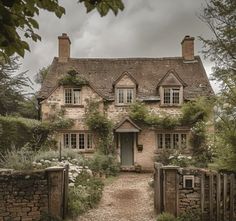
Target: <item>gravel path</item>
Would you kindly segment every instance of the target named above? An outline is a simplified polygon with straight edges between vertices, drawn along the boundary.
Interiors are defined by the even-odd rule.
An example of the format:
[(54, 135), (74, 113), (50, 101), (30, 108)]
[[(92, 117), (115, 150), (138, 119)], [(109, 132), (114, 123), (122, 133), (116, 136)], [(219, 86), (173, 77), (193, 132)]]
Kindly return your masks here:
[(155, 221), (155, 217), (153, 209), (153, 196), (152, 189), (149, 187), (148, 182), (151, 178), (151, 174), (125, 173), (121, 173), (113, 182), (105, 186), (102, 199), (97, 208), (93, 209), (89, 211), (85, 214), (77, 219), (77, 221)]

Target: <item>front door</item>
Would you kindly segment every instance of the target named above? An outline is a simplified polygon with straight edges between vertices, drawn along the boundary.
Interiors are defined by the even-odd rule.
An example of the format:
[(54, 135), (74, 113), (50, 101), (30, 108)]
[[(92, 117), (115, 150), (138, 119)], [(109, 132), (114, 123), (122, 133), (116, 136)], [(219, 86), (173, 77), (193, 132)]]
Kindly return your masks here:
[(133, 151), (134, 139), (134, 134), (132, 133), (120, 133), (120, 137), (121, 155), (121, 165), (124, 166), (132, 166), (134, 163), (134, 155)]

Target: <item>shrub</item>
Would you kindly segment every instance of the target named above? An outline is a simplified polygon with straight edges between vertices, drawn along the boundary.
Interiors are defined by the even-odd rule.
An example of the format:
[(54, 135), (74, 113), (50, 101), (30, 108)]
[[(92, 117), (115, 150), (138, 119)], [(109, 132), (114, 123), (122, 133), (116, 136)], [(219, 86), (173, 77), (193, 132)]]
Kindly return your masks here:
[(73, 217), (75, 217), (96, 206), (100, 200), (102, 196), (103, 187), (104, 185), (101, 180), (102, 179), (98, 178), (92, 176), (85, 171), (83, 171), (77, 176), (74, 187), (70, 187), (69, 190), (69, 200), (68, 205), (69, 215)]
[(106, 175), (107, 176), (113, 176), (117, 175), (117, 174), (120, 170), (120, 166), (118, 162), (117, 161), (116, 157), (112, 155), (107, 155), (96, 153), (93, 158), (89, 161), (89, 167), (93, 172), (97, 173), (101, 173)]
[(177, 221), (177, 219), (175, 218), (176, 217), (171, 214), (165, 212), (157, 216), (157, 221)]
[(0, 167), (5, 168), (19, 170), (32, 170), (33, 168), (33, 163), (35, 154), (36, 153), (31, 150), (30, 150), (28, 146), (26, 146), (21, 149), (22, 150), (17, 150), (14, 148), (11, 150), (7, 150), (5, 154), (0, 154)]
[(192, 209), (180, 214), (177, 219), (177, 221), (201, 221), (201, 214), (199, 210), (196, 210)]

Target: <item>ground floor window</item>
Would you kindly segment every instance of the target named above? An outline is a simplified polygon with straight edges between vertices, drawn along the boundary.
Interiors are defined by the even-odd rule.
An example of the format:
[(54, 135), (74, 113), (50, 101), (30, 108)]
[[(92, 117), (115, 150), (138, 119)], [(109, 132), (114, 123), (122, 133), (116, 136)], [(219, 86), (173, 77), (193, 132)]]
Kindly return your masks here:
[(157, 147), (160, 149), (169, 149), (186, 148), (187, 146), (187, 133), (171, 132), (173, 133), (158, 133), (157, 136)]
[(63, 136), (63, 144), (64, 148), (69, 148), (82, 150), (91, 149), (93, 148), (93, 144), (92, 140), (93, 138), (91, 133), (85, 132), (75, 132), (77, 133), (72, 132), (70, 133), (64, 133)]

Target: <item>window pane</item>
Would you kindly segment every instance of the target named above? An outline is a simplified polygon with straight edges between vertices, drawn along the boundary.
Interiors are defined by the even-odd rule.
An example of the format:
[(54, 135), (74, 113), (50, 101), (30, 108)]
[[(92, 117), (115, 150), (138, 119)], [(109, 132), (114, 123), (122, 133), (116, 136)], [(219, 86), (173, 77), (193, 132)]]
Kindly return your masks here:
[(80, 102), (80, 89), (73, 89), (74, 105), (75, 104), (79, 104)]
[(179, 104), (180, 99), (179, 98), (180, 92), (179, 94), (179, 89), (173, 89), (172, 92), (173, 100), (173, 104)]
[(187, 135), (185, 134), (181, 134), (181, 148), (186, 148), (187, 146)]
[(132, 103), (133, 101), (133, 89), (127, 89), (127, 103)]
[(71, 134), (71, 148), (73, 148), (73, 149), (77, 147), (77, 135), (75, 134)]
[(63, 134), (63, 147), (65, 148), (69, 148), (69, 134)]
[(171, 134), (165, 134), (165, 148), (169, 148), (167, 149), (171, 148)]
[(87, 134), (87, 148), (90, 149), (92, 148), (92, 134)]
[(163, 148), (163, 134), (158, 134), (157, 138), (158, 140), (158, 148), (161, 148), (159, 149)]
[(179, 134), (173, 134), (173, 148), (179, 148)]
[(118, 103), (124, 103), (124, 89), (118, 89)]
[(79, 134), (79, 149), (84, 149), (85, 147), (85, 143), (84, 134)]
[(170, 97), (170, 91), (172, 91), (168, 88), (165, 88), (164, 91), (164, 104), (170, 104), (170, 100), (171, 102)]
[(65, 89), (65, 104), (71, 104), (72, 102), (72, 90), (70, 89)]

